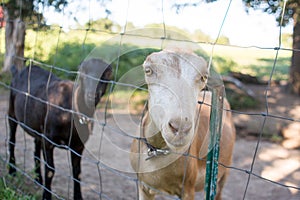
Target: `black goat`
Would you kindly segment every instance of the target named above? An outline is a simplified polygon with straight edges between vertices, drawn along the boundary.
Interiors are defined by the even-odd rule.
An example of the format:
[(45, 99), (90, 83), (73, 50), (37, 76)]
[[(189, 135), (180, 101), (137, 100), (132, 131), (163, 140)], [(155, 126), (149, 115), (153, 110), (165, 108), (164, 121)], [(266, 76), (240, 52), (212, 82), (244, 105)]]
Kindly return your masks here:
[[(99, 59), (90, 59), (82, 63), (80, 67), (80, 75), (77, 84), (67, 80), (62, 80), (51, 73), (37, 66), (28, 66), (19, 73), (15, 67), (12, 68), (13, 79), (12, 80), (8, 114), (9, 116), (10, 135), (9, 148), (10, 155), (9, 160), (9, 173), (12, 174), (16, 173), (14, 151), (16, 130), (18, 123), (27, 132), (35, 138), (35, 150), (34, 154), (36, 178), (37, 181), (42, 184), (42, 180), (40, 164), (40, 155), (42, 150), (45, 162), (45, 181), (44, 186), (43, 199), (51, 199), (51, 184), (55, 171), (53, 156), (53, 151), (56, 144), (62, 147), (68, 146), (72, 149), (71, 156), (74, 184), (74, 199), (82, 199), (80, 184), (81, 163), (81, 156), (84, 149), (84, 144), (87, 140), (92, 130), (93, 122), (88, 119), (94, 116), (95, 107), (106, 90), (107, 82), (111, 78), (112, 72), (111, 66)], [(107, 81), (99, 81), (100, 78)], [(71, 110), (74, 112), (67, 112)]]

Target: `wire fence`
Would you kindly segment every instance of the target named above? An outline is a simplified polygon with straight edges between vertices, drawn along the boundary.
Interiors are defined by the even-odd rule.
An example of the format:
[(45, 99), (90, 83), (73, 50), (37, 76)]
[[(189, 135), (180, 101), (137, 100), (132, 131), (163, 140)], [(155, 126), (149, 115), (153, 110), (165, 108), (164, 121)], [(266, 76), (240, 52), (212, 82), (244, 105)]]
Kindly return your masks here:
[[(283, 159), (279, 157), (282, 162), (287, 161), (281, 165), (295, 166), (287, 169), (291, 173), (283, 175), (281, 179), (272, 179), (262, 173), (263, 167), (270, 170), (277, 165), (272, 158), (279, 158), (274, 155), (265, 160), (264, 166), (260, 157), (263, 149), (267, 151), (276, 148), (270, 143), (262, 143), (263, 137), (267, 128), (267, 123), (271, 120), (287, 123), (294, 122), (300, 123), (300, 119), (296, 119), (289, 116), (272, 114), (269, 105), (270, 100), (269, 92), (272, 88), (272, 77), (276, 70), (279, 52), (284, 51), (300, 51), (296, 49), (281, 48), (281, 37), (279, 37), (279, 45), (274, 47), (219, 45), (218, 41), (223, 25), (230, 10), (231, 2), (230, 0), (215, 42), (209, 43), (201, 41), (191, 41), (187, 39), (168, 38), (169, 31), (164, 21), (164, 8), (162, 3), (162, 29), (160, 37), (136, 32), (127, 31), (127, 20), (121, 32), (110, 32), (89, 27), (85, 29), (71, 28), (72, 30), (81, 32), (82, 46), (84, 47), (90, 34), (100, 34), (105, 33), (114, 38), (113, 42), (117, 42), (113, 57), (105, 59), (115, 63), (114, 70), (114, 79), (110, 80), (106, 98), (102, 100), (100, 108), (96, 112), (94, 117), (88, 119), (95, 123), (94, 131), (86, 144), (83, 155), (79, 155), (82, 159), (82, 171), (80, 185), (81, 183), (84, 199), (138, 199), (138, 179), (131, 169), (128, 155), (132, 139), (140, 139), (131, 132), (136, 132), (142, 116), (142, 111), (136, 115), (132, 114), (124, 117), (124, 110), (110, 107), (112, 101), (116, 100), (115, 105), (119, 104), (113, 95), (117, 86), (145, 91), (146, 89), (134, 83), (123, 82), (117, 79), (118, 73), (123, 66), (120, 57), (126, 52), (127, 38), (156, 41), (156, 47), (163, 48), (168, 41), (187, 44), (198, 45), (205, 44), (210, 46), (209, 65), (211, 66), (214, 61), (214, 53), (215, 47), (224, 46), (231, 48), (246, 49), (252, 48), (270, 51), (276, 51), (272, 69), (270, 73), (268, 83), (265, 88), (264, 105), (263, 111), (257, 112), (252, 112), (233, 110), (224, 110), (232, 113), (234, 117), (245, 116), (247, 120), (256, 122), (259, 133), (255, 141), (240, 141), (236, 145), (236, 149), (242, 148), (240, 156), (234, 156), (233, 166), (227, 166), (221, 163), (218, 165), (230, 169), (230, 173), (239, 178), (230, 178), (224, 192), (224, 199), (251, 199), (265, 195), (255, 194), (258, 187), (271, 187), (270, 191), (274, 192), (281, 191), (282, 196), (274, 197), (278, 199), (285, 199), (285, 194), (298, 200), (300, 193), (299, 175), (300, 163), (297, 150), (284, 151), (286, 155), (291, 155), (297, 158), (295, 162), (288, 159)], [(20, 129), (17, 134), (17, 140), (15, 144), (17, 164), (13, 167), (18, 171), (20, 175), (26, 177), (26, 182), (20, 182), (6, 177), (5, 180), (14, 184), (16, 188), (22, 195), (46, 188), (35, 180), (33, 170), (34, 164), (32, 155), (34, 154), (33, 139)], [(73, 199), (73, 180), (71, 162), (68, 152), (77, 153), (67, 145), (58, 144), (46, 137), (41, 133), (31, 130), (42, 137), (53, 145), (65, 150), (55, 150), (54, 160), (55, 164), (55, 176), (51, 193), (56, 199)], [(53, 61), (50, 65), (40, 62), (36, 53), (37, 43), (40, 38), (39, 29), (35, 30), (36, 35), (34, 41), (32, 57), (24, 59), (29, 66), (38, 65), (51, 71), (56, 70), (62, 73), (78, 77), (80, 72), (70, 70), (56, 66), (59, 46), (62, 42), (63, 27), (50, 26), (59, 29), (57, 34), (56, 51)], [(7, 114), (8, 95), (2, 95), (0, 103), (1, 133), (1, 144), (0, 157), (3, 167), (0, 173), (1, 177), (8, 172), (3, 168), (8, 162), (9, 129), (7, 124), (8, 118)], [(0, 81), (1, 88), (4, 89), (5, 94), (10, 90), (23, 93), (5, 82)], [(161, 198), (174, 199), (178, 198), (152, 188), (160, 194)], [(53, 106), (65, 112), (82, 115), (71, 109), (67, 109), (51, 104)], [(47, 101), (26, 93), (28, 97), (45, 104), (50, 105)], [(185, 153), (183, 156), (199, 159)], [(205, 104), (209, 106), (214, 106), (200, 101), (199, 104)], [(42, 158), (40, 163), (47, 164)], [(269, 198), (273, 194), (264, 194)], [(279, 35), (283, 34), (280, 27)], [(197, 198), (203, 198), (201, 193)], [(128, 123), (128, 117), (131, 122), (133, 124)], [(246, 150), (243, 146), (251, 148)], [(27, 189), (22, 186), (28, 185)]]

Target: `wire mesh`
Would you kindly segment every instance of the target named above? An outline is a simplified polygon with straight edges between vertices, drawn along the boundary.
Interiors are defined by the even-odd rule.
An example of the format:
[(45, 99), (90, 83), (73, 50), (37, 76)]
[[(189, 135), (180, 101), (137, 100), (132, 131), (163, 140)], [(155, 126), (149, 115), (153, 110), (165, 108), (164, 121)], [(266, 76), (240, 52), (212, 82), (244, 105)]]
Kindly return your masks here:
[[(131, 37), (141, 37), (147, 39), (153, 39), (158, 40), (162, 49), (167, 38), (168, 31), (164, 19), (162, 19), (163, 34), (159, 37), (138, 34), (126, 30), (127, 20), (122, 32), (110, 32), (110, 34), (118, 38), (117, 64), (114, 70), (115, 75), (115, 79), (109, 82), (110, 86), (108, 92), (108, 96), (105, 103), (104, 109), (96, 112), (96, 118), (89, 118), (98, 126), (89, 140), (97, 142), (87, 144), (87, 148), (85, 152), (81, 157), (84, 164), (81, 184), (84, 191), (90, 193), (85, 197), (88, 199), (117, 199), (122, 195), (122, 199), (132, 199), (138, 197), (138, 191), (137, 186), (139, 181), (134, 174), (116, 169), (112, 163), (103, 162), (99, 157), (109, 157), (103, 160), (116, 157), (113, 161), (118, 160), (118, 155), (115, 155), (113, 148), (109, 148), (109, 144), (115, 145), (124, 142), (124, 146), (128, 147), (132, 139), (139, 139), (128, 132), (122, 130), (119, 125), (114, 122), (109, 109), (109, 101), (116, 85), (142, 90), (146, 90), (144, 88), (133, 84), (121, 82), (116, 78), (120, 67), (120, 59), (124, 42), (126, 36)], [(254, 151), (249, 169), (232, 166), (226, 166), (219, 162), (219, 166), (227, 168), (234, 172), (247, 175), (246, 180), (246, 185), (241, 199), (247, 199), (248, 195), (249, 187), (251, 187), (251, 179), (256, 178), (267, 184), (273, 184), (281, 188), (286, 188), (295, 189), (298, 195), (300, 190), (300, 185), (286, 184), (266, 178), (255, 172), (255, 164), (257, 160), (263, 134), (268, 119), (273, 119), (291, 122), (300, 122), (300, 119), (295, 119), (288, 116), (275, 115), (269, 112), (269, 101), (268, 92), (271, 87), (272, 76), (276, 69), (277, 65), (278, 55), (280, 51), (300, 51), (297, 49), (287, 49), (281, 47), (281, 38), (279, 38), (279, 47), (273, 47), (245, 46), (220, 45), (232, 48), (246, 49), (253, 48), (260, 50), (276, 51), (273, 67), (269, 77), (268, 84), (265, 90), (265, 110), (261, 112), (256, 113), (233, 110), (223, 110), (226, 112), (231, 112), (235, 115), (243, 115), (251, 117), (260, 117), (262, 120), (259, 137), (255, 145)], [(70, 159), (68, 153), (63, 153), (59, 150), (54, 159), (60, 161), (56, 163), (56, 176), (62, 177), (53, 181), (54, 189), (51, 194), (58, 199), (68, 199), (72, 198), (72, 184), (73, 180)], [(33, 165), (29, 160), (32, 160), (33, 149), (32, 145), (33, 141), (24, 131), (22, 137), (18, 137), (15, 146), (16, 150), (20, 156), (19, 161), (15, 167), (18, 172), (28, 178), (33, 183), (44, 189), (44, 186), (39, 184), (35, 181), (31, 172)], [(62, 27), (58, 27), (56, 51), (53, 62), (49, 65), (39, 61), (38, 55), (36, 55), (37, 42), (41, 36), (38, 28), (37, 29), (33, 47), (33, 54), (32, 58), (25, 58), (30, 65), (34, 64), (42, 66), (50, 71), (57, 70), (67, 74), (76, 75), (80, 72), (70, 70), (56, 66), (56, 58), (58, 55), (58, 48), (61, 43)], [(7, 126), (4, 122), (8, 120), (6, 113), (6, 104), (2, 102), (1, 109), (1, 124), (2, 130), (1, 155), (0, 157), (3, 163), (7, 164), (8, 159), (7, 146), (9, 135), (9, 130)], [(84, 29), (72, 29), (82, 33), (82, 51), (85, 51), (85, 46), (90, 33), (102, 34), (108, 32), (105, 30), (98, 30), (91, 27)], [(175, 42), (186, 42), (196, 44), (206, 44), (211, 45), (210, 63), (214, 62), (214, 48), (220, 44), (217, 44), (219, 34), (214, 43), (209, 43), (201, 41), (194, 42), (187, 39), (171, 39)], [(76, 153), (67, 145), (61, 145), (55, 143), (40, 133), (36, 133), (57, 147), (59, 147), (71, 152)], [(11, 88), (7, 83), (1, 81), (0, 86), (6, 90), (16, 90), (15, 88)], [(168, 195), (161, 191), (158, 191), (152, 188), (166, 198), (171, 199), (177, 199), (177, 197)], [(50, 104), (30, 94), (26, 94), (29, 97), (46, 104)], [(74, 113), (73, 110), (63, 108), (55, 105), (50, 105), (67, 112)], [(119, 192), (115, 187), (118, 183), (123, 185)], [(225, 14), (223, 24), (228, 14), (231, 1)], [(135, 123), (139, 124), (139, 117), (133, 116)], [(67, 189), (62, 187), (62, 183), (67, 183)], [(162, 2), (162, 16), (164, 15), (163, 0)], [(129, 163), (122, 163), (120, 164), (129, 166)], [(191, 155), (185, 155), (184, 156), (191, 157)], [(281, 37), (281, 28), (279, 34)], [(6, 98), (3, 102), (7, 102)], [(42, 163), (46, 164), (42, 159)], [(220, 32), (222, 28), (221, 24)], [(126, 121), (121, 123), (127, 123)]]

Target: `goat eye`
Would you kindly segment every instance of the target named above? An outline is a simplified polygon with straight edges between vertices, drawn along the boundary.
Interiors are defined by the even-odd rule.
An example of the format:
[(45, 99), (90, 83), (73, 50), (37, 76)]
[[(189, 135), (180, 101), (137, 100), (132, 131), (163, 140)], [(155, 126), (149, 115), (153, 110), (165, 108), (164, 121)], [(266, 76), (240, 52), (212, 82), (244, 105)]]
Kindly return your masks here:
[(207, 75), (203, 75), (205, 76), (201, 76), (200, 80), (203, 82), (206, 82), (207, 78), (208, 78)]
[(145, 74), (148, 76), (152, 74), (153, 72), (151, 68), (150, 67), (146, 67), (148, 68), (145, 68)]

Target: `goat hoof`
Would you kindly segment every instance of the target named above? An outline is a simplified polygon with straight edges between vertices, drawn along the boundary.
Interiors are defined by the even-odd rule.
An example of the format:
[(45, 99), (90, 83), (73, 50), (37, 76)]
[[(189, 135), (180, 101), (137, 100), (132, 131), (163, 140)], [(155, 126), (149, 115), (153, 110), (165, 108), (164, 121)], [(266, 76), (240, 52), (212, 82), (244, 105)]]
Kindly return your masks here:
[(9, 174), (12, 176), (16, 176), (16, 169), (12, 167), (9, 167)]
[(46, 200), (51, 200), (52, 198), (51, 193), (47, 192), (49, 191), (44, 191), (43, 196), (43, 198), (41, 199)]
[(83, 200), (81, 193), (79, 194), (74, 194), (74, 200)]

